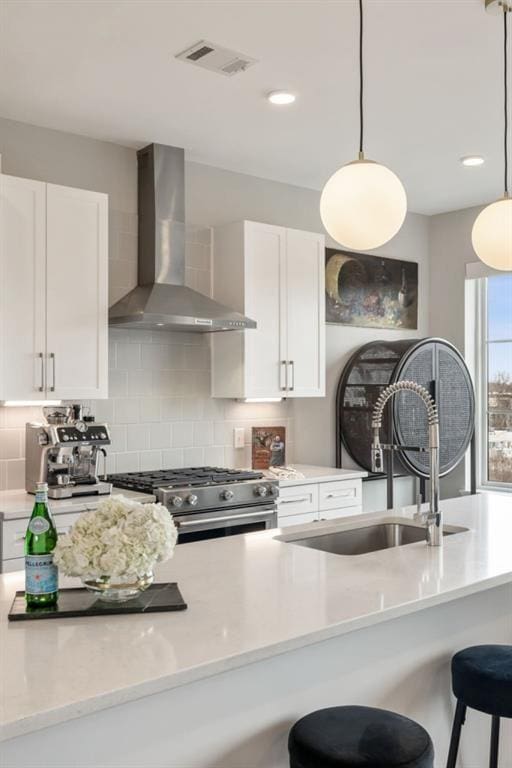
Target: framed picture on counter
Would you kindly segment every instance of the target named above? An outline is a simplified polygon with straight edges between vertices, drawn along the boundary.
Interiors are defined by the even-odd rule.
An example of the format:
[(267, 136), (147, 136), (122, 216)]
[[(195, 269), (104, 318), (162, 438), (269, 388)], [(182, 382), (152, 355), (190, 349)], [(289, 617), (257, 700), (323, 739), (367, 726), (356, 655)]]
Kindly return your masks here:
[(409, 261), (405, 261), (346, 251), (338, 249), (326, 248), (325, 261), (326, 323), (352, 326), (397, 329), (418, 329), (418, 263)]
[(285, 427), (252, 427), (252, 465), (253, 469), (265, 470), (272, 466), (285, 466), (285, 459), (286, 431)]

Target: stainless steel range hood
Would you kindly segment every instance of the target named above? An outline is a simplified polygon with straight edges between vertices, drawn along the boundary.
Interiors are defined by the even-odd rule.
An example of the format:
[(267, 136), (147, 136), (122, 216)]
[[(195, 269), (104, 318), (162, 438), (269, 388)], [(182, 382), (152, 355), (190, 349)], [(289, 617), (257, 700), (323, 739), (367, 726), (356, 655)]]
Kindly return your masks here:
[(109, 325), (134, 329), (164, 329), (200, 332), (236, 330), (256, 327), (255, 321), (185, 286), (185, 214), (184, 191), (184, 149), (152, 144), (137, 152), (138, 168), (138, 206), (139, 224), (138, 247), (138, 286), (111, 307), (109, 313)]

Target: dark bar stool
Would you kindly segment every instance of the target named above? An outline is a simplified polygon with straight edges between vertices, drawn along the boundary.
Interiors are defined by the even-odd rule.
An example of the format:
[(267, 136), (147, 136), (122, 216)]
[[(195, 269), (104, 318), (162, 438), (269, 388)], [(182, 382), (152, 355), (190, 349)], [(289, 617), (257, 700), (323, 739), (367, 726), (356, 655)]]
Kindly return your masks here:
[(434, 752), (433, 745), (429, 735), (419, 724), (410, 719), (386, 710), (357, 706), (340, 706), (315, 711), (296, 722), (290, 731), (288, 745), (291, 768), (377, 768), (433, 768)]
[(482, 645), (468, 648), (457, 653), (452, 659), (452, 688), (457, 701), (447, 764), (447, 768), (455, 768), (462, 726), (465, 721), (467, 707), (492, 715), (490, 758), (490, 768), (498, 768), (498, 754), (500, 717), (512, 718), (512, 646), (504, 645)]

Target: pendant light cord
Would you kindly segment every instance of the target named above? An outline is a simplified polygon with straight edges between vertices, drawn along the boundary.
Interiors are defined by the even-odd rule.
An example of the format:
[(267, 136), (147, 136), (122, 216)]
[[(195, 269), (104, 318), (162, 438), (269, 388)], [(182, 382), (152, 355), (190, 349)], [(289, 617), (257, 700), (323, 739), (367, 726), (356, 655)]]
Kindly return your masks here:
[(363, 153), (364, 122), (363, 111), (363, 90), (364, 86), (363, 75), (363, 9), (362, 0), (359, 0), (360, 31), (359, 34), (359, 68), (360, 82), (359, 105), (360, 127), (359, 153), (360, 159), (362, 159)]
[(508, 27), (507, 22), (508, 10), (504, 5), (504, 11), (503, 15), (504, 21), (504, 161), (504, 177), (505, 197), (508, 197), (509, 193), (508, 182), (508, 82), (508, 64), (507, 60), (508, 46)]

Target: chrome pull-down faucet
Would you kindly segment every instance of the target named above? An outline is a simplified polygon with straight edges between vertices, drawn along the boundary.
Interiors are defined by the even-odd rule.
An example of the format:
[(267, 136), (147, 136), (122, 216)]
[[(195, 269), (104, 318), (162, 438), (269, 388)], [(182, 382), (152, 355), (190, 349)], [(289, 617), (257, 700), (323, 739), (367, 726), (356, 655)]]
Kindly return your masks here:
[(429, 430), (430, 478), (429, 484), (430, 490), (430, 500), (429, 511), (425, 513), (418, 512), (416, 516), (425, 524), (427, 544), (431, 546), (441, 546), (443, 539), (443, 528), (442, 513), (439, 506), (439, 419), (437, 407), (428, 391), (420, 385), (411, 381), (400, 381), (390, 385), (383, 390), (376, 403), (372, 417), (373, 438), (371, 451), (372, 467), (373, 472), (384, 472), (383, 451), (425, 450), (417, 447), (402, 446), (393, 444), (381, 444), (380, 439), (380, 430), (382, 423), (384, 407), (390, 398), (403, 391), (410, 391), (415, 393), (423, 402), (427, 410)]

